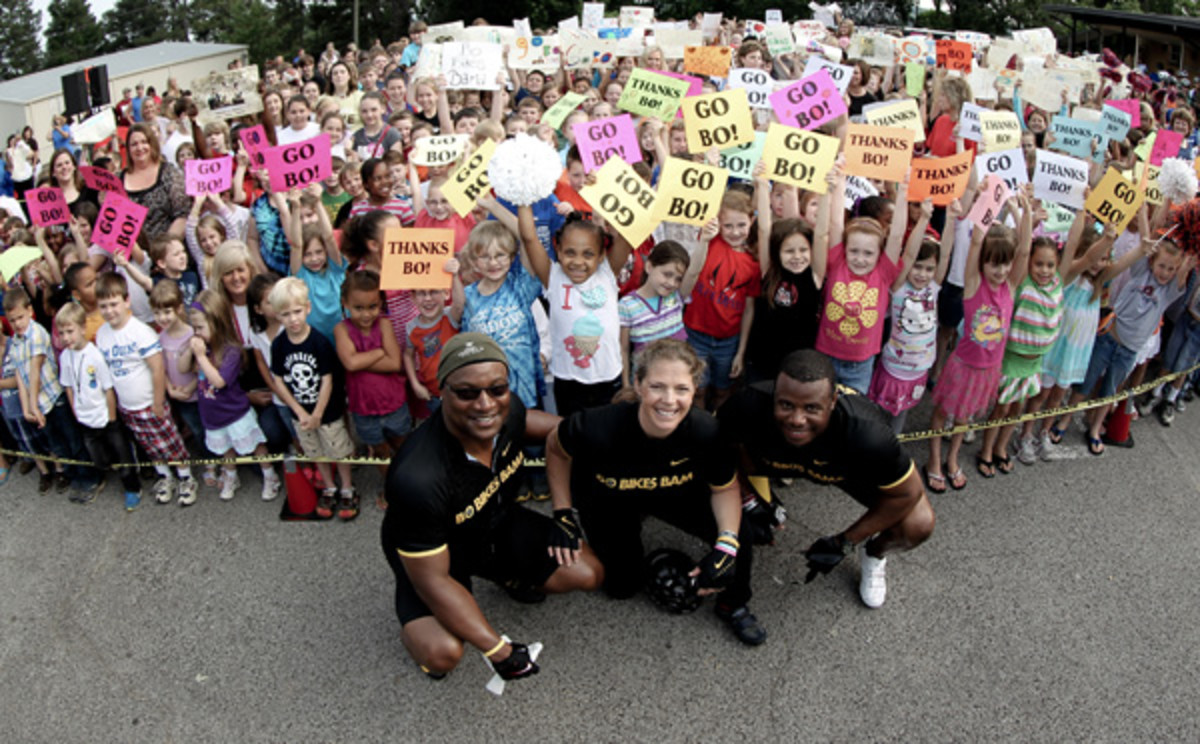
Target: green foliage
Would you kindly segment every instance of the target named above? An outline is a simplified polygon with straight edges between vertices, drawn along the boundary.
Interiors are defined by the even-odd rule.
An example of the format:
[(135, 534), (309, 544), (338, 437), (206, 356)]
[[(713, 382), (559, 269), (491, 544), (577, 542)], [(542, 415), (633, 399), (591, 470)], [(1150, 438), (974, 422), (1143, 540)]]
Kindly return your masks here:
[(41, 22), (41, 13), (34, 10), (30, 0), (5, 0), (0, 5), (0, 80), (15, 78), (35, 71), (41, 68), (40, 32)]
[(103, 25), (106, 38), (105, 51), (117, 51), (155, 43), (170, 38), (170, 8), (164, 0), (117, 0), (115, 6), (103, 15)]
[(46, 30), (46, 49), (44, 61), (46, 68), (68, 64), (94, 55), (104, 45), (104, 31), (90, 9), (87, 0), (51, 0), (48, 9), (49, 19)]

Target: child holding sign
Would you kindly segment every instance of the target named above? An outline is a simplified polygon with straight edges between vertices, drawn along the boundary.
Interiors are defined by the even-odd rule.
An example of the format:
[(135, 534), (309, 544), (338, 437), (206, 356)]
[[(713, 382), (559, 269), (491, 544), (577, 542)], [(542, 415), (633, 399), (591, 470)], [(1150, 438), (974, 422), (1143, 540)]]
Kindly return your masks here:
[[(1031, 214), (1021, 219), (1022, 230), (1019, 235), (1003, 225), (994, 224), (988, 231), (974, 229), (965, 267), (963, 292), (964, 332), (944, 368), (933, 396), (935, 407), (930, 429), (941, 430), (950, 416), (957, 422), (968, 422), (987, 411), (994, 400), (1000, 379), (1002, 358), (1013, 306), (1013, 284), (1014, 266), (1027, 267), (1030, 246)], [(930, 489), (936, 492), (939, 481), (944, 484), (947, 477), (955, 490), (965, 487), (967, 481), (957, 459), (964, 435), (956, 434), (952, 436), (944, 467), (950, 474), (944, 476), (940, 437), (930, 438), (930, 459), (925, 469)], [(1018, 198), (1023, 214), (1029, 214), (1031, 209), (1026, 192), (1021, 191)], [(992, 463), (980, 460), (980, 471), (985, 477), (994, 472)]]
[[(301, 212), (299, 192), (294, 190), (288, 196), (292, 222), (291, 233), (299, 239), (291, 245), (290, 274), (301, 279), (308, 288), (311, 308), (307, 321), (330, 341), (334, 338), (334, 327), (342, 320), (342, 308), (340, 298), (341, 289), (346, 273), (347, 266), (335, 240), (327, 211), (319, 207), (314, 210), (316, 221), (304, 225)], [(313, 189), (320, 187), (315, 185), (308, 188)]]
[(743, 371), (745, 354), (754, 317), (753, 299), (761, 294), (761, 271), (757, 257), (763, 250), (760, 242), (767, 241), (767, 235), (756, 232), (754, 200), (743, 191), (726, 191), (718, 214), (718, 234), (710, 240), (706, 257), (684, 314), (689, 343), (706, 364), (703, 383), (697, 390), (696, 400), (704, 405), (709, 386), (714, 389), (712, 410), (716, 410), (732, 394), (732, 378), (740, 377)]
[[(921, 202), (919, 216), (909, 238), (902, 264), (908, 268), (899, 275), (893, 284), (891, 307), (892, 329), (890, 338), (884, 346), (868, 392), (868, 396), (892, 416), (892, 430), (898, 434), (902, 432), (907, 412), (921, 401), (936, 355), (938, 295), (948, 267), (953, 247), (953, 230), (946, 231), (941, 242), (927, 235), (925, 230), (933, 210), (931, 200)], [(948, 218), (956, 218), (959, 205), (957, 200), (948, 206)]]
[(618, 234), (610, 236), (598, 221), (586, 221), (573, 212), (558, 233), (555, 246), (558, 260), (553, 262), (538, 238), (532, 208), (522, 205), (518, 212), (520, 236), (532, 270), (546, 289), (550, 307), (551, 340), (550, 371), (554, 378), (554, 393), (559, 415), (567, 416), (585, 408), (608, 404), (620, 387), (621, 367), (617, 272), (624, 264), (631, 250), (629, 242)]
[(827, 251), (814, 250), (814, 263), (818, 271), (825, 273), (824, 306), (821, 313), (816, 349), (832, 358), (839, 382), (865, 395), (870, 386), (875, 358), (882, 346), (883, 321), (890, 303), (890, 291), (900, 272), (898, 264), (907, 223), (907, 181), (899, 183), (890, 229), (886, 232), (881, 222), (869, 217), (855, 218), (843, 229), (844, 176), (836, 166), (837, 176), (830, 188), (833, 193), (829, 221), (817, 227), (816, 249), (835, 241), (836, 245)]

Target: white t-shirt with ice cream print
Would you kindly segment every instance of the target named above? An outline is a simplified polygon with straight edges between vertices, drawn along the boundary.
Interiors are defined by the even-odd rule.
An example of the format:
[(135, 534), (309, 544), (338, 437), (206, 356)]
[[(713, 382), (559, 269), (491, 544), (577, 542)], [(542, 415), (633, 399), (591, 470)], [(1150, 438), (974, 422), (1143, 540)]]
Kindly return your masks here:
[(550, 369), (554, 379), (567, 379), (587, 384), (612, 381), (621, 375), (622, 364), (619, 343), (618, 286), (616, 278), (607, 261), (602, 259), (598, 268), (587, 280), (578, 285), (571, 281), (557, 262), (552, 263), (546, 294), (549, 304), (551, 344)]

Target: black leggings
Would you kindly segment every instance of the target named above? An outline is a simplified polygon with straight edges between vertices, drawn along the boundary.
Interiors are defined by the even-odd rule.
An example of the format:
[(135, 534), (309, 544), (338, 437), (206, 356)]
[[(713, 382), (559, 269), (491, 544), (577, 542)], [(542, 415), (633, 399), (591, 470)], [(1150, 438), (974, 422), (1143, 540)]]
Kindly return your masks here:
[[(587, 540), (605, 568), (605, 592), (617, 599), (629, 598), (644, 585), (643, 567), (644, 551), (641, 535), (641, 521), (646, 516), (653, 516), (705, 541), (710, 545), (714, 544), (718, 535), (718, 528), (708, 498), (685, 497), (677, 498), (656, 497), (652, 492), (637, 493), (637, 507), (631, 507), (634, 501), (623, 499), (617, 503), (586, 497), (576, 499), (582, 528)], [(752, 594), (750, 583), (753, 560), (753, 537), (748, 528), (748, 520), (742, 519), (733, 583), (718, 595), (718, 603), (735, 609), (748, 603)]]

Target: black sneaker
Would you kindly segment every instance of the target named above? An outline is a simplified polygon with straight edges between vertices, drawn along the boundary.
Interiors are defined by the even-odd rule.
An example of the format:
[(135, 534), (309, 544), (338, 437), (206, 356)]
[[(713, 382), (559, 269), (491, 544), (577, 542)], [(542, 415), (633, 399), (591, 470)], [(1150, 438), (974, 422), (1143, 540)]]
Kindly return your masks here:
[(715, 611), (718, 618), (724, 621), (737, 638), (743, 643), (750, 646), (757, 646), (763, 644), (767, 638), (767, 632), (759, 623), (757, 619), (748, 609), (745, 605), (734, 609), (717, 604)]
[(36, 466), (33, 460), (27, 459), (23, 459), (18, 467), (18, 473), (23, 476), (34, 470)]
[(54, 481), (55, 479), (53, 473), (46, 473), (41, 475), (40, 473), (38, 490), (40, 494), (48, 493), (54, 485)]
[(500, 585), (510, 598), (522, 604), (537, 604), (543, 602), (546, 598), (546, 594), (536, 588), (518, 581), (509, 581)]
[(58, 492), (62, 492), (65, 491), (71, 487), (71, 480), (64, 472), (60, 472), (55, 475), (55, 487)]

